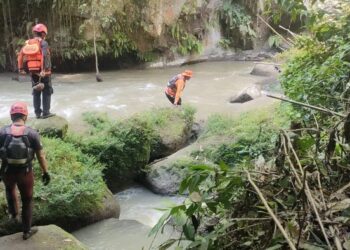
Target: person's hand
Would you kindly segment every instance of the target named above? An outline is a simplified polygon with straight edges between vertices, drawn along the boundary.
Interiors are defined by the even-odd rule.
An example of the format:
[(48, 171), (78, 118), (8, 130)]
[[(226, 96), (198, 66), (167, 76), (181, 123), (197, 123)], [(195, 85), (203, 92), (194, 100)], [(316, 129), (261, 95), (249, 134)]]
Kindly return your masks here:
[(41, 76), (39, 77), (45, 77), (46, 74), (45, 71), (41, 71), (39, 75)]
[(47, 173), (49, 172), (46, 172), (42, 174), (42, 181), (45, 186), (48, 185), (51, 179), (49, 174)]
[(19, 74), (21, 75), (25, 75), (26, 73), (23, 69), (19, 69)]

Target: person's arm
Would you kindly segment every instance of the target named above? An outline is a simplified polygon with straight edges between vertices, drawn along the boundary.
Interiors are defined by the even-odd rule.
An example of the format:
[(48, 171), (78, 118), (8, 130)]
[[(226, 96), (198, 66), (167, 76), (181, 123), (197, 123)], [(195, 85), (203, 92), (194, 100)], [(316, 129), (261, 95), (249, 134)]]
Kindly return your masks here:
[(42, 174), (44, 174), (48, 172), (48, 166), (45, 154), (43, 150), (41, 149), (35, 152), (41, 168), (42, 172)]
[(18, 54), (17, 60), (18, 66), (18, 70), (20, 74), (25, 74), (25, 72), (23, 68), (23, 53), (22, 48)]
[(48, 41), (42, 40), (41, 43), (42, 54), (42, 58), (41, 62), (42, 62), (41, 68), (43, 73), (42, 73), (43, 75), (50, 74), (51, 70), (51, 62), (50, 57), (49, 46), (47, 42)]
[(178, 79), (176, 82), (177, 88), (175, 98), (174, 105), (178, 105), (177, 104), (182, 94), (184, 87), (185, 83), (183, 79)]
[(36, 155), (39, 162), (40, 167), (42, 172), (42, 180), (44, 184), (45, 185), (49, 184), (51, 178), (48, 172), (48, 165), (45, 154), (42, 147), (39, 134), (37, 132), (33, 132), (31, 133), (32, 139), (32, 145)]

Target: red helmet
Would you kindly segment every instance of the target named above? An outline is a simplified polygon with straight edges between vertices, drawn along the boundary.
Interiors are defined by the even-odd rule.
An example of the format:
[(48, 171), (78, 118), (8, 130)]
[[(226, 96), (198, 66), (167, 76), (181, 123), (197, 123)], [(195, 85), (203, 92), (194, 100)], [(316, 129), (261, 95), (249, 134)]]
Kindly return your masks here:
[(18, 102), (14, 103), (11, 107), (10, 112), (11, 115), (16, 114), (22, 114), (28, 116), (28, 111), (27, 104), (24, 102)]
[(37, 32), (39, 33), (44, 32), (46, 36), (47, 35), (48, 31), (46, 26), (44, 24), (38, 23), (40, 24), (36, 24), (33, 28), (32, 30), (33, 32)]

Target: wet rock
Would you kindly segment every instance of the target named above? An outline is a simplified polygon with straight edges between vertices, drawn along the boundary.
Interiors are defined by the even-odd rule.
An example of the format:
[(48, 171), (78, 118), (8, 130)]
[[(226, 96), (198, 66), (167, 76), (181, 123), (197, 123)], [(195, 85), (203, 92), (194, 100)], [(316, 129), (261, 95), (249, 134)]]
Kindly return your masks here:
[(199, 144), (195, 143), (186, 147), (167, 157), (160, 160), (156, 161), (149, 165), (147, 167), (144, 181), (146, 186), (155, 193), (159, 194), (168, 195), (177, 194), (181, 182), (187, 173), (188, 166), (198, 163), (196, 160), (191, 157), (191, 153), (202, 148)]
[(54, 116), (44, 119), (40, 119), (30, 118), (27, 122), (26, 126), (27, 125), (39, 131), (41, 135), (47, 136), (48, 137), (63, 138), (66, 136), (68, 128), (68, 122), (65, 118), (58, 116)]
[(280, 66), (274, 64), (256, 63), (253, 68), (250, 74), (252, 75), (261, 76), (270, 76), (268, 77), (274, 76), (278, 76), (278, 75), (281, 71)]
[(6, 236), (0, 238), (0, 243), (1, 249), (21, 250), (40, 250), (63, 249), (85, 250), (89, 249), (80, 242), (73, 236), (55, 225), (44, 226), (38, 227), (38, 232), (32, 236), (32, 237), (25, 241), (22, 238), (22, 233), (18, 233)]
[(253, 87), (249, 87), (243, 90), (236, 95), (230, 98), (229, 101), (231, 103), (244, 103), (252, 100), (260, 96), (261, 96), (261, 91), (259, 87), (257, 86), (251, 86)]
[(245, 93), (243, 93), (239, 95), (236, 97), (232, 97), (234, 98), (230, 99), (230, 103), (243, 103), (253, 100), (253, 96), (252, 98), (249, 94)]

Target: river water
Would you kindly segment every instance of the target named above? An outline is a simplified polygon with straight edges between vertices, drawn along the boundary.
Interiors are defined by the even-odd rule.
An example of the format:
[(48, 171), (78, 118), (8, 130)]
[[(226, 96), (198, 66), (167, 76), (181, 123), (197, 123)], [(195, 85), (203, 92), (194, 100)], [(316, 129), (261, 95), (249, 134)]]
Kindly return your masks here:
[[(57, 75), (53, 77), (54, 91), (52, 98), (52, 112), (64, 117), (69, 121), (71, 130), (80, 131), (84, 126), (81, 120), (81, 113), (88, 111), (102, 111), (117, 119), (121, 119), (136, 113), (145, 111), (153, 107), (171, 107), (164, 94), (166, 83), (169, 78), (185, 69), (192, 69), (195, 75), (188, 83), (183, 95), (183, 102), (195, 106), (197, 110), (196, 119), (206, 119), (210, 114), (218, 112), (235, 116), (239, 114), (273, 102), (273, 101), (263, 96), (244, 104), (229, 104), (228, 99), (243, 89), (265, 79), (264, 77), (253, 76), (249, 74), (255, 64), (247, 62), (208, 62), (184, 67), (175, 67), (163, 69), (125, 70), (102, 72), (104, 82), (100, 83), (95, 82), (95, 75), (91, 73), (63, 75)], [(171, 202), (180, 203), (182, 198), (178, 197), (167, 197), (156, 195), (141, 187), (134, 187), (115, 195), (121, 206), (121, 213), (120, 220), (111, 219), (100, 222), (82, 229), (73, 234), (90, 248), (96, 250), (129, 250), (148, 249), (153, 239), (147, 237), (150, 227), (154, 225), (162, 214), (154, 208), (167, 207)], [(31, 103), (32, 99), (30, 92), (31, 86), (29, 82), (19, 82), (11, 80), (12, 75), (0, 74), (0, 119), (8, 117), (9, 107), (15, 101), (19, 100)], [(175, 233), (170, 228), (165, 231), (165, 235), (160, 237), (154, 242), (155, 246), (168, 237)], [(30, 111), (33, 117), (33, 109), (31, 104)]]
[[(116, 118), (122, 118), (155, 107), (171, 106), (164, 94), (165, 85), (169, 78), (185, 69), (192, 69), (195, 75), (187, 84), (183, 96), (183, 103), (191, 104), (197, 108), (197, 119), (204, 119), (211, 113), (218, 112), (235, 115), (247, 110), (251, 110), (269, 101), (265, 98), (259, 98), (243, 105), (239, 104), (228, 104), (228, 98), (244, 88), (250, 86), (255, 82), (260, 81), (263, 77), (249, 75), (254, 63), (244, 62), (208, 62), (184, 67), (175, 67), (163, 69), (125, 70), (102, 72), (104, 82), (96, 83), (94, 73), (59, 75), (54, 75), (53, 81), (54, 91), (52, 98), (52, 112), (64, 117), (70, 122), (70, 128), (78, 132), (83, 124), (80, 118), (83, 112), (92, 111), (106, 112)], [(8, 116), (9, 107), (15, 100), (22, 100), (31, 104), (32, 100), (30, 93), (31, 86), (29, 82), (19, 82), (11, 80), (11, 76), (6, 74), (0, 74), (0, 119)], [(32, 104), (30, 108), (33, 117)]]

